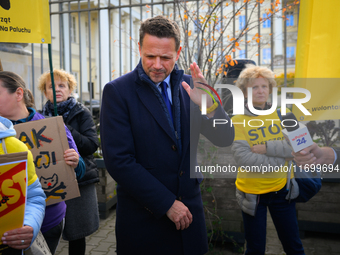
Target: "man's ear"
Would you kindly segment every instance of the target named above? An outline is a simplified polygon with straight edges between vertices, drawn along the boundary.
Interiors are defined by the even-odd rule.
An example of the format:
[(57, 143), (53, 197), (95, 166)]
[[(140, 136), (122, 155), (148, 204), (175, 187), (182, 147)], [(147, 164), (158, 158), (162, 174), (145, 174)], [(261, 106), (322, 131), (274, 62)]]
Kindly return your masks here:
[(142, 57), (141, 50), (141, 46), (139, 41), (138, 43), (139, 49), (140, 57)]
[(182, 47), (180, 46), (176, 54), (176, 62), (179, 58)]

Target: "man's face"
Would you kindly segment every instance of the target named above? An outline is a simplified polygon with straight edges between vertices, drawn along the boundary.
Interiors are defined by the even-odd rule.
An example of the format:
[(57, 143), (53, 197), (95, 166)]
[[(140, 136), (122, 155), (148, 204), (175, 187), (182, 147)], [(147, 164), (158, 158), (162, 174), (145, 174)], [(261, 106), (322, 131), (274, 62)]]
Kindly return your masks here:
[(154, 83), (158, 83), (162, 81), (170, 74), (174, 67), (176, 61), (178, 60), (181, 49), (181, 46), (177, 52), (175, 45), (175, 38), (160, 38), (147, 34), (145, 34), (142, 45), (142, 48), (139, 42), (139, 48), (140, 56), (142, 60), (142, 65), (145, 72)]

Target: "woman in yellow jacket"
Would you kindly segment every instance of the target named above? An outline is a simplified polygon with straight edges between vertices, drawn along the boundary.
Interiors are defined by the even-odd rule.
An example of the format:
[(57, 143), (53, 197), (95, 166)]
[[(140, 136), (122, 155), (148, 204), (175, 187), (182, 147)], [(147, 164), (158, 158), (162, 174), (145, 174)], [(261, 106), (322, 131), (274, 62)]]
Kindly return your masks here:
[[(27, 187), (25, 211), (23, 227), (5, 232), (1, 238), (3, 244), (17, 250), (26, 249), (33, 243), (40, 229), (45, 213), (45, 199), (46, 197), (41, 187), (41, 185), (36, 174), (32, 155), (25, 144), (16, 138), (16, 131), (14, 130), (12, 122), (6, 118), (0, 117), (0, 139), (1, 143), (0, 148), (0, 154), (14, 153), (28, 151), (27, 170), (27, 176), (28, 178), (27, 183), (28, 187)], [(2, 102), (0, 95), (0, 103)]]
[[(291, 149), (282, 134), (279, 113), (275, 108), (272, 113), (264, 115), (257, 115), (251, 112), (249, 109), (263, 110), (264, 111), (272, 108), (271, 104), (267, 102), (272, 90), (276, 85), (274, 78), (274, 73), (268, 68), (249, 65), (241, 72), (236, 84), (243, 92), (245, 96), (245, 114), (234, 116), (232, 120), (235, 130), (235, 138), (232, 148), (233, 155), (239, 167), (236, 182), (236, 196), (242, 211), (247, 249), (245, 254), (265, 254), (266, 236), (267, 208), (268, 208), (277, 231), (280, 240), (287, 255), (292, 254), (297, 255), (305, 253), (300, 239), (295, 208), (295, 200), (290, 201), (286, 199), (288, 192), (286, 188), (287, 179), (288, 163), (287, 158), (291, 158)], [(252, 94), (248, 95), (248, 91)]]

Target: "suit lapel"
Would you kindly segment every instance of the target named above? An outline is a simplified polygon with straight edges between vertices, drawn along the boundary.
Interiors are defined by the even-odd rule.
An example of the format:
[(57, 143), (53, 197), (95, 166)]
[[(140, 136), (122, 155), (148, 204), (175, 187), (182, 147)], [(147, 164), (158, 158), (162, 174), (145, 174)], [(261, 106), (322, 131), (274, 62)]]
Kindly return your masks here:
[(139, 83), (140, 86), (138, 87), (136, 91), (141, 101), (148, 110), (155, 120), (161, 127), (171, 138), (174, 142), (176, 141), (173, 130), (172, 129), (167, 118), (165, 113), (159, 100), (155, 94), (150, 87)]

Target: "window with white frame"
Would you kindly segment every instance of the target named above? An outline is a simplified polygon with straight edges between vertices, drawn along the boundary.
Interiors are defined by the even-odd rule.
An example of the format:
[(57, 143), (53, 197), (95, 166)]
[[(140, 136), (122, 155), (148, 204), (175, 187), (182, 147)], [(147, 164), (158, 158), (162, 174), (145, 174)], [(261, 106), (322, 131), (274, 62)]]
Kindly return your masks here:
[(89, 46), (89, 28), (87, 20), (85, 23), (85, 32), (86, 42), (86, 46)]
[(216, 23), (215, 30), (219, 32), (220, 32), (222, 27), (221, 24), (222, 26), (222, 20), (220, 20)]
[(242, 58), (240, 59), (245, 58), (246, 58), (246, 54), (245, 50), (239, 50), (239, 58)]
[(77, 85), (74, 90), (73, 93), (74, 96), (77, 100), (78, 98), (78, 87), (79, 83), (78, 72), (71, 72), (71, 74), (75, 77), (77, 84)]
[(289, 12), (287, 13), (286, 14), (286, 25), (289, 26), (294, 26), (294, 17), (293, 12)]
[(71, 43), (77, 43), (76, 36), (77, 36), (76, 33), (77, 33), (76, 28), (76, 17), (72, 16), (71, 17), (70, 32), (71, 39)]
[(293, 46), (288, 47), (286, 48), (286, 52), (287, 58), (294, 58), (295, 56), (295, 47)]
[(239, 16), (239, 30), (243, 30), (245, 28), (246, 22), (246, 18), (243, 14), (242, 16)]
[(198, 52), (195, 52), (194, 55), (194, 60), (197, 64), (198, 61), (198, 59), (199, 55)]
[(286, 52), (287, 64), (294, 64), (295, 62), (295, 50), (296, 50), (295, 46), (290, 46), (286, 48)]
[(262, 51), (262, 58), (263, 64), (269, 64), (271, 61), (271, 48), (264, 48)]
[(200, 22), (198, 18), (195, 20), (194, 21), (194, 33), (200, 33), (202, 24)]
[(222, 52), (221, 51), (217, 51), (216, 56), (216, 66), (217, 68), (221, 65), (222, 61)]
[(271, 16), (266, 13), (264, 13), (262, 17), (263, 17), (263, 23), (262, 27), (265, 28), (270, 28), (271, 26), (271, 21), (269, 17)]

